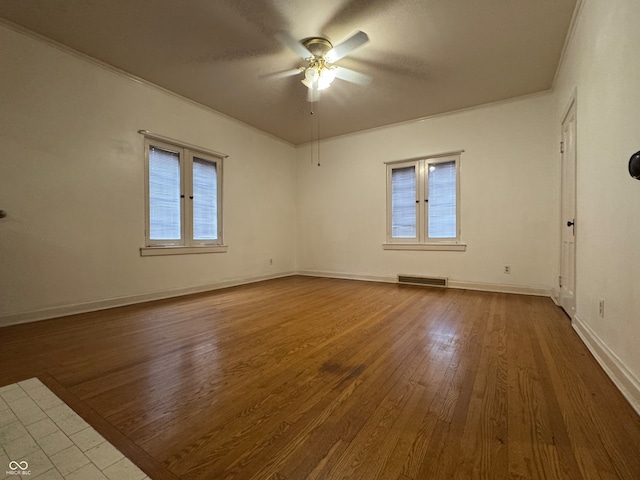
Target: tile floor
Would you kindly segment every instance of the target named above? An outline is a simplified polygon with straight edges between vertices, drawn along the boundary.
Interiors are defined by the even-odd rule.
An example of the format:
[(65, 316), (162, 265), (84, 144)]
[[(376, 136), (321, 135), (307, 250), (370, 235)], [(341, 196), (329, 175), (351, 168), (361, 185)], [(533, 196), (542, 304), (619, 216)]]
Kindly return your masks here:
[(98, 433), (77, 414), (35, 377), (18, 383), (0, 387), (0, 479), (13, 479), (26, 478), (42, 480), (151, 480), (143, 472)]

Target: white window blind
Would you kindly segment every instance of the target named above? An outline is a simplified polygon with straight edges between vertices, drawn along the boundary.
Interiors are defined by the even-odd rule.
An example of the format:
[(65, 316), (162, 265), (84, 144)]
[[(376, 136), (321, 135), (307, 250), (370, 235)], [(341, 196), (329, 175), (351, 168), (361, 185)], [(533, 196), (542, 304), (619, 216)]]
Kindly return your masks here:
[(416, 182), (416, 166), (401, 167), (392, 169), (391, 188), (392, 203), (391, 210), (392, 232), (392, 238), (416, 238), (417, 234)]
[(151, 146), (149, 151), (149, 237), (153, 240), (181, 240), (181, 188), (180, 165), (180, 154)]
[(457, 234), (457, 230), (456, 213), (457, 209), (456, 200), (456, 161), (449, 161), (447, 162), (433, 163), (429, 165), (428, 172), (428, 234), (429, 238), (437, 238), (441, 239), (450, 238), (456, 238)]
[(216, 240), (218, 235), (217, 214), (217, 200), (218, 196), (217, 185), (217, 171), (216, 164), (196, 157), (193, 160), (193, 240)]

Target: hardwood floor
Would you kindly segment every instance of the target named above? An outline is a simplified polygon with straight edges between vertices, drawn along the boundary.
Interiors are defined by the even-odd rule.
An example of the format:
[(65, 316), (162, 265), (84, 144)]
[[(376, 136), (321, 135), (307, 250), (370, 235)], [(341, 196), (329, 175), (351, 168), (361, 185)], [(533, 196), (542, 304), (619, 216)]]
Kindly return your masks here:
[(573, 331), (567, 317), (547, 298), (304, 277), (290, 277), (213, 292), (0, 329), (0, 386), (37, 376), (154, 479), (279, 479), (501, 479), (505, 478), (640, 479), (640, 419), (620, 394)]

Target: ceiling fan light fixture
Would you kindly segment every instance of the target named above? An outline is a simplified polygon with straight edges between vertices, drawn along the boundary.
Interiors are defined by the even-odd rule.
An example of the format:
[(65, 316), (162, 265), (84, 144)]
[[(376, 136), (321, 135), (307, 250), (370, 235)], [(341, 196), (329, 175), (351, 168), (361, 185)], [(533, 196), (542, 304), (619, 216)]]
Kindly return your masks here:
[(281, 33), (277, 35), (279, 41), (293, 50), (307, 62), (307, 67), (300, 67), (299, 71), (304, 73), (304, 77), (300, 82), (314, 93), (307, 96), (311, 103), (317, 96), (317, 91), (327, 89), (337, 77), (355, 83), (366, 84), (369, 77), (351, 70), (332, 65), (336, 61), (344, 57), (369, 40), (365, 32), (359, 31), (335, 47), (326, 38), (318, 37), (310, 37), (299, 43), (287, 33)]
[(320, 72), (317, 82), (318, 82), (318, 90), (322, 90), (328, 88), (336, 77), (335, 71), (331, 68), (323, 68)]
[(323, 90), (328, 88), (336, 77), (334, 69), (330, 67), (319, 66), (310, 66), (305, 71), (305, 78), (300, 81), (308, 88), (313, 89)]
[(305, 78), (301, 82), (310, 89), (314, 88), (314, 84), (317, 82), (320, 77), (320, 74), (316, 66), (306, 68), (305, 73)]

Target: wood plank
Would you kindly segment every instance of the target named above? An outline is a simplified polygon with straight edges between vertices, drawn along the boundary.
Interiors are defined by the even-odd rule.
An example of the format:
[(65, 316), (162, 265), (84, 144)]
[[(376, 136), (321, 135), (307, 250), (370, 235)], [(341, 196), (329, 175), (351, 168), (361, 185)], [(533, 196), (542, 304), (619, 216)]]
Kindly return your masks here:
[[(387, 348), (380, 349), (379, 345), (374, 349), (368, 349), (370, 361), (368, 367), (354, 383), (354, 387), (362, 387), (350, 392), (350, 401), (346, 402), (341, 398), (333, 402), (330, 396), (327, 402), (320, 403), (306, 416), (317, 419), (311, 423), (304, 419), (296, 425), (301, 429), (292, 444), (296, 445), (298, 449), (282, 449), (277, 457), (273, 458), (256, 474), (256, 478), (261, 478), (275, 469), (282, 468), (285, 475), (293, 468), (297, 474), (311, 469), (317, 460), (313, 458), (323, 453), (322, 449), (312, 449), (312, 456), (306, 455), (307, 450), (306, 445), (316, 445), (316, 436), (329, 436), (333, 442), (340, 440), (344, 445), (348, 445), (370, 415), (366, 412), (374, 411), (378, 407), (377, 396), (389, 391), (396, 379), (397, 372), (406, 368), (407, 360), (413, 353), (412, 348), (407, 348), (414, 339), (426, 336), (426, 330), (416, 323), (410, 331), (401, 327), (400, 322), (384, 320), (390, 332), (375, 332), (375, 338), (381, 333), (388, 338)], [(410, 312), (405, 312), (408, 318), (412, 318), (422, 308), (419, 304), (411, 306)], [(286, 463), (290, 458), (296, 461), (287, 468)], [(326, 468), (330, 469), (335, 458), (327, 462)], [(297, 457), (305, 459), (300, 463)], [(366, 345), (375, 345), (375, 341)], [(295, 428), (291, 433), (299, 431)], [(416, 332), (424, 330), (422, 334)]]
[[(531, 334), (533, 328), (532, 324), (535, 320), (526, 306), (527, 298), (516, 298), (509, 318), (508, 329), (508, 355), (512, 360), (508, 368), (508, 389), (509, 467), (511, 476), (515, 478), (572, 478), (559, 460), (557, 448), (557, 438), (564, 438), (564, 426), (561, 421), (554, 423), (550, 416), (548, 398), (550, 393), (546, 372), (534, 352), (536, 340)], [(573, 468), (574, 475), (580, 473)], [(576, 464), (569, 459), (571, 466)]]
[[(555, 392), (552, 400), (558, 402), (558, 410), (565, 412), (565, 422), (575, 456), (585, 476), (597, 471), (595, 478), (637, 478), (640, 471), (640, 459), (637, 454), (639, 444), (631, 444), (620, 440), (625, 437), (619, 431), (608, 428), (612, 422), (624, 430), (630, 428), (634, 430), (640, 426), (640, 417), (627, 411), (628, 405), (618, 390), (609, 387), (613, 385), (600, 368), (594, 368), (585, 362), (574, 362), (577, 358), (593, 359), (584, 345), (578, 342), (565, 345), (553, 337), (557, 326), (547, 322), (534, 322), (534, 326), (539, 343), (538, 353), (549, 373), (549, 378)], [(544, 315), (537, 307), (531, 310), (539, 315)], [(569, 363), (576, 363), (572, 368), (568, 368)]]
[(508, 389), (506, 331), (506, 321), (504, 309), (504, 299), (494, 296), (483, 320), (485, 327), (478, 367), (461, 442), (461, 446), (455, 478), (466, 478), (483, 479), (506, 478), (508, 473), (507, 426), (507, 393)]

